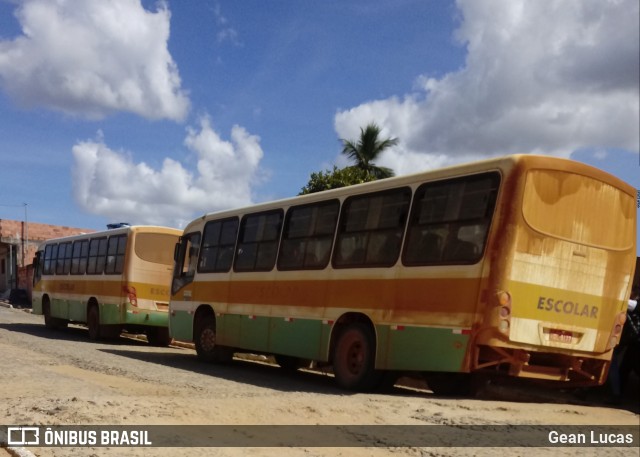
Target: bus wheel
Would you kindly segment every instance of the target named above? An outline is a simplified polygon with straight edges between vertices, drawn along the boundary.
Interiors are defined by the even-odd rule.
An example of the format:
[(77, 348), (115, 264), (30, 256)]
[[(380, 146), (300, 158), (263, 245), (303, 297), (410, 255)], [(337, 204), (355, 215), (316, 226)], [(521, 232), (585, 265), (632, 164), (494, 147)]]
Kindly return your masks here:
[(231, 361), (233, 357), (233, 351), (229, 348), (219, 346), (216, 342), (216, 335), (215, 320), (213, 316), (203, 316), (196, 322), (195, 339), (195, 346), (198, 358), (203, 361), (208, 362), (217, 362), (219, 363)]
[(374, 370), (375, 362), (374, 338), (370, 329), (365, 325), (356, 323), (348, 326), (340, 333), (334, 347), (333, 358), (333, 371), (339, 386), (351, 390), (370, 390), (378, 384), (378, 375)]
[(303, 361), (296, 357), (276, 354), (274, 357), (277, 364), (283, 369), (287, 371), (295, 371), (303, 366)]
[(67, 327), (68, 321), (59, 318), (55, 318), (51, 316), (50, 308), (50, 304), (47, 299), (43, 304), (43, 310), (45, 325), (46, 328), (51, 329), (63, 329)]
[(97, 305), (90, 305), (87, 315), (87, 322), (89, 337), (90, 339), (95, 341), (100, 339), (101, 335), (100, 329), (99, 311)]
[(55, 320), (51, 315), (50, 310), (50, 304), (48, 300), (43, 303), (43, 311), (44, 317), (45, 327), (49, 329), (53, 329), (57, 328)]
[(170, 345), (172, 339), (170, 337), (168, 328), (155, 327), (147, 330), (146, 334), (149, 344), (153, 346), (160, 347), (165, 347)]

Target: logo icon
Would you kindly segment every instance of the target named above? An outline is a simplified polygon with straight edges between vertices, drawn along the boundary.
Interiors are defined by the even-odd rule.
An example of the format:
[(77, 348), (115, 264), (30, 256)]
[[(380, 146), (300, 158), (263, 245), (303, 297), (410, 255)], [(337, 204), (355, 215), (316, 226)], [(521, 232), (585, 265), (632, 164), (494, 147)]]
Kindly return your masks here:
[(7, 445), (11, 446), (39, 445), (39, 427), (8, 427)]

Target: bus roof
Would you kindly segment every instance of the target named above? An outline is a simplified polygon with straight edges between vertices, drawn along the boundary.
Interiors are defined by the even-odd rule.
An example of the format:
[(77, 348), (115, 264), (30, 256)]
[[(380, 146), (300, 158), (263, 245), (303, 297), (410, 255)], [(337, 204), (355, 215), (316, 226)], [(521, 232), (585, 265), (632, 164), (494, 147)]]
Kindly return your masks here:
[(122, 234), (127, 233), (160, 233), (180, 235), (182, 234), (182, 230), (168, 227), (145, 225), (136, 225), (132, 226), (124, 226), (118, 228), (86, 233), (57, 238), (54, 238), (43, 241), (40, 246), (44, 246), (48, 244), (72, 241), (79, 239), (91, 238), (105, 236)]
[(222, 218), (234, 215), (264, 210), (278, 206), (286, 207), (346, 196), (383, 190), (392, 187), (407, 185), (426, 179), (435, 180), (498, 169), (509, 170), (517, 165), (523, 166), (527, 169), (536, 168), (547, 168), (576, 173), (591, 177), (611, 185), (634, 197), (637, 191), (631, 185), (604, 171), (586, 164), (568, 159), (549, 156), (528, 154), (514, 154), (451, 166), (359, 184), (298, 196), (291, 197), (242, 207), (207, 213), (193, 220), (186, 226), (185, 231), (193, 224), (213, 218)]

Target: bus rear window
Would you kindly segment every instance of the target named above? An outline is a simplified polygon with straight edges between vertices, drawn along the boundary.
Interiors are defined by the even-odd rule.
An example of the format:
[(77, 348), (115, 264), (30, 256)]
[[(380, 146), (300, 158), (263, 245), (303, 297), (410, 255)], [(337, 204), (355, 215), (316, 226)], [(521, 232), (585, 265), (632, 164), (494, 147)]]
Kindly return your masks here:
[(527, 173), (522, 211), (527, 224), (533, 229), (546, 235), (590, 246), (616, 250), (626, 250), (633, 246), (635, 201), (633, 197), (615, 187), (589, 177), (568, 172), (553, 170), (532, 170)]
[(135, 248), (135, 252), (138, 257), (145, 261), (170, 266), (174, 263), (173, 255), (175, 246), (178, 241), (177, 235), (152, 233), (139, 233), (136, 235)]

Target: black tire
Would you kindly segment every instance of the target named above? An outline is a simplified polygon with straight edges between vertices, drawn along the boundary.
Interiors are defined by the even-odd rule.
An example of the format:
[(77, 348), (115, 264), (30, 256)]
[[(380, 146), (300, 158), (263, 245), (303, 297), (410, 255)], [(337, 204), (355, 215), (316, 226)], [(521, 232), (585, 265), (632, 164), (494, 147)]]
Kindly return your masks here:
[(43, 303), (43, 312), (45, 324), (45, 327), (49, 329), (62, 329), (67, 328), (68, 323), (69, 322), (63, 319), (57, 318), (51, 316), (50, 303), (47, 298)]
[(355, 391), (368, 391), (373, 389), (379, 384), (380, 374), (375, 371), (375, 346), (373, 333), (369, 326), (359, 323), (349, 325), (338, 335), (333, 352), (333, 370), (337, 383), (343, 388)]
[(87, 324), (89, 336), (89, 340), (98, 341), (102, 336), (101, 327), (100, 323), (98, 306), (94, 304), (89, 306), (87, 313)]
[(219, 346), (216, 342), (216, 329), (215, 320), (212, 315), (200, 317), (196, 322), (194, 339), (197, 356), (201, 361), (208, 362), (222, 363), (231, 361), (233, 357), (233, 353), (230, 348)]
[(48, 300), (44, 300), (42, 305), (44, 318), (45, 327), (49, 329), (53, 329), (57, 328), (56, 323), (55, 325), (55, 320), (56, 319), (51, 316), (50, 308), (50, 304)]
[(155, 327), (148, 329), (146, 333), (147, 339), (150, 345), (158, 347), (166, 347), (170, 345), (172, 340), (169, 334), (168, 328), (158, 327)]

